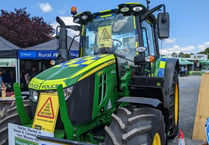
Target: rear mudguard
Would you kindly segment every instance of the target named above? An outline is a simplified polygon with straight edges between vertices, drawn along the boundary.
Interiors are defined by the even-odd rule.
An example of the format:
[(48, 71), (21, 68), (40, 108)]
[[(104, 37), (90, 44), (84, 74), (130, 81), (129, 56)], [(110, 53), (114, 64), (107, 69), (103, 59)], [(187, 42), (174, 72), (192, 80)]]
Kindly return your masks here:
[(160, 108), (162, 106), (162, 102), (158, 99), (153, 98), (141, 97), (136, 97), (130, 96), (132, 97), (123, 97), (118, 100), (117, 101), (117, 102), (122, 103), (126, 103), (137, 104), (149, 106), (156, 108)]
[(164, 96), (165, 100), (164, 113), (166, 124), (167, 131), (169, 129), (167, 128), (169, 123), (169, 93), (172, 88), (173, 75), (174, 77), (175, 73), (176, 70), (178, 74), (179, 72), (179, 63), (178, 59), (172, 58), (167, 58), (167, 61), (165, 71), (164, 77), (165, 79), (164, 87), (165, 91), (165, 98)]
[(179, 72), (179, 61), (177, 59), (171, 58), (167, 58), (167, 61), (165, 71), (164, 77), (165, 79), (165, 83), (164, 87), (165, 85), (165, 90), (168, 89), (170, 89), (172, 85), (172, 81), (175, 70), (178, 72)]

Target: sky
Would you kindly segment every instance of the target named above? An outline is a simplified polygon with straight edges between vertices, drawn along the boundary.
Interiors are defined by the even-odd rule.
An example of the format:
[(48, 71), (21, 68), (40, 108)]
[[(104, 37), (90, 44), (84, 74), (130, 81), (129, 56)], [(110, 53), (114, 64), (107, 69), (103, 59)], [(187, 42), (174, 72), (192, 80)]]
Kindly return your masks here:
[[(209, 46), (209, 0), (203, 0), (199, 1), (195, 0), (151, 0), (150, 9), (160, 4), (165, 4), (170, 16), (170, 38), (162, 41), (162, 48), (161, 52), (164, 54), (170, 54), (173, 52), (180, 53), (178, 52), (191, 53), (196, 53), (202, 51)], [(36, 16), (43, 17), (46, 22), (54, 26), (55, 26), (56, 22), (56, 16), (63, 16), (67, 17), (71, 16), (70, 14), (70, 10), (72, 6), (76, 6), (79, 12), (86, 11), (90, 11), (95, 12), (115, 8), (119, 4), (127, 2), (138, 2), (146, 4), (146, 0), (15, 0), (0, 0), (0, 9), (11, 11), (13, 11), (16, 7), (17, 9), (27, 7), (27, 12), (31, 14), (31, 16)], [(67, 20), (72, 20), (71, 18)]]

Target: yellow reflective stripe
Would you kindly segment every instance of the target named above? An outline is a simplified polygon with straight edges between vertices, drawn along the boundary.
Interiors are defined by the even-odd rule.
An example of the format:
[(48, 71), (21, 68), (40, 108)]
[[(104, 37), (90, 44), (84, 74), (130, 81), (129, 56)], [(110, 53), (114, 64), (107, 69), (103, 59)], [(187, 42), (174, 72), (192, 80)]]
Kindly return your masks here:
[(84, 56), (83, 55), (82, 53), (83, 49), (81, 46), (80, 53), (80, 57)]
[(57, 86), (61, 84), (64, 86), (62, 87), (66, 87), (66, 85), (64, 81), (68, 78), (65, 78), (63, 79), (50, 80), (46, 80), (42, 85), (41, 83), (40, 90), (42, 90), (57, 89)]
[(79, 66), (79, 64), (71, 64), (67, 67), (75, 67)]
[(61, 67), (61, 65), (56, 65), (52, 67), (55, 67), (53, 68)]
[(166, 62), (164, 61), (160, 61), (160, 68), (165, 69)]
[(108, 55), (105, 57), (101, 58), (93, 63), (87, 66), (81, 70), (76, 73), (72, 76), (69, 78), (71, 79), (87, 71), (100, 64), (106, 62), (110, 60), (115, 59), (114, 56), (115, 55)]
[(105, 10), (103, 11), (98, 12), (100, 13), (110, 12), (112, 10)]
[(136, 29), (136, 17), (134, 15), (133, 17), (134, 29)]
[(64, 65), (69, 65), (74, 63), (79, 61), (76, 59), (77, 60), (74, 59), (69, 62)]
[(137, 43), (136, 41), (136, 47), (140, 46), (139, 45), (138, 41)]
[(88, 56), (83, 59), (84, 60), (90, 60), (96, 57), (94, 56)]
[(82, 36), (84, 36), (84, 29), (85, 25), (82, 25)]
[(90, 64), (96, 60), (88, 60), (85, 62), (81, 64)]
[(124, 3), (127, 4), (141, 4), (139, 3), (134, 2), (132, 3)]
[(112, 16), (112, 14), (110, 14), (106, 15), (100, 16), (101, 18), (108, 17)]
[(28, 88), (34, 89), (38, 89), (41, 83), (45, 81), (40, 79), (34, 78), (30, 81), (30, 82), (28, 86)]
[(36, 83), (40, 83), (44, 81), (44, 80), (39, 79), (37, 78), (33, 78), (31, 81), (31, 82)]
[(100, 70), (107, 66), (111, 65), (111, 64), (115, 63), (115, 60), (114, 60), (107, 62), (104, 64), (97, 67), (86, 74), (80, 78), (79, 78), (78, 82), (79, 81), (87, 77)]
[(151, 22), (148, 20), (145, 21), (150, 24)]

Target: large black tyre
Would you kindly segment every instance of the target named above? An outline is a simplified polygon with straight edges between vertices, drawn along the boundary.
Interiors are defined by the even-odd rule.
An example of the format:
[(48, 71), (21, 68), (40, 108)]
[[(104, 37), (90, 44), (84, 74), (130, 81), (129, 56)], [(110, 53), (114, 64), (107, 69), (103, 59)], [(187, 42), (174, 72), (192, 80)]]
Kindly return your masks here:
[[(16, 105), (14, 101), (11, 105), (8, 105), (3, 108), (7, 108), (3, 110), (5, 111), (4, 112), (3, 116), (0, 121), (0, 145), (8, 145), (8, 123), (21, 124), (20, 119), (18, 115)], [(30, 101), (28, 100), (24, 100), (24, 106), (26, 110), (26, 112), (30, 112)]]
[(164, 145), (166, 144), (166, 140), (165, 127), (164, 118), (161, 111), (153, 108), (140, 108), (130, 109), (122, 107), (121, 107), (117, 110), (116, 114), (112, 114), (112, 121), (110, 126), (105, 126), (106, 135), (104, 143), (106, 145)]
[(179, 87), (178, 74), (176, 70), (175, 71), (173, 74), (172, 82), (171, 83), (171, 87), (168, 91), (167, 93), (169, 98), (168, 97), (169, 105), (169, 133), (170, 131), (169, 137), (172, 138), (176, 137), (177, 133), (178, 135), (179, 119)]

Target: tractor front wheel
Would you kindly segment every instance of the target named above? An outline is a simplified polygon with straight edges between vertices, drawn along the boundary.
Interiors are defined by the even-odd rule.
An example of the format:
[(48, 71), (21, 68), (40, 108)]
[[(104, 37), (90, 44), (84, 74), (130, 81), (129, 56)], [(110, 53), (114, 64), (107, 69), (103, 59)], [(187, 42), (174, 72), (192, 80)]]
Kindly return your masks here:
[[(8, 123), (21, 124), (20, 119), (17, 112), (17, 108), (15, 102), (14, 102), (10, 105), (5, 105), (3, 111), (4, 109), (2, 116), (0, 120), (0, 145), (8, 145)], [(30, 101), (28, 100), (24, 100), (24, 106), (26, 110), (26, 112), (29, 112), (30, 110)]]
[(116, 114), (112, 114), (112, 122), (110, 126), (105, 126), (106, 135), (104, 144), (107, 145), (139, 145), (143, 144), (150, 145), (162, 145), (166, 144), (166, 140), (165, 127), (164, 118), (161, 111), (153, 108), (134, 108), (129, 109), (124, 107), (120, 107), (117, 111)]

